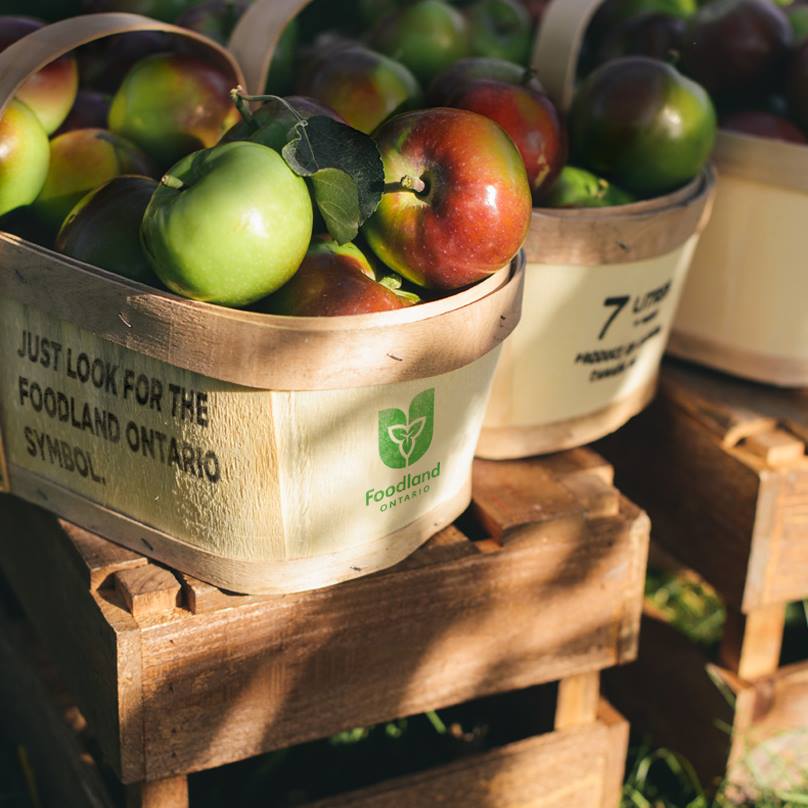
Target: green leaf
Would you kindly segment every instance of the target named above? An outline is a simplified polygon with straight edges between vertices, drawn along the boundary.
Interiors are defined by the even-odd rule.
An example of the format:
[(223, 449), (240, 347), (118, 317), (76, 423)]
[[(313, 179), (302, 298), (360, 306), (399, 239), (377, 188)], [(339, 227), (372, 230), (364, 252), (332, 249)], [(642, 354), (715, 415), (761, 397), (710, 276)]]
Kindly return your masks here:
[(353, 240), (357, 236), (361, 222), (360, 217), (360, 207), (357, 186), (350, 176), (339, 168), (327, 167), (317, 171), (310, 176), (313, 195), (330, 235), (341, 245)]
[(309, 119), (295, 124), (290, 133), (291, 138), (282, 150), (283, 157), (294, 172), (303, 177), (311, 176), (326, 168), (339, 169), (349, 176), (356, 187), (359, 203), (360, 225), (366, 221), (378, 207), (384, 188), (384, 169), (377, 146), (369, 136), (347, 125), (326, 116), (314, 116)]

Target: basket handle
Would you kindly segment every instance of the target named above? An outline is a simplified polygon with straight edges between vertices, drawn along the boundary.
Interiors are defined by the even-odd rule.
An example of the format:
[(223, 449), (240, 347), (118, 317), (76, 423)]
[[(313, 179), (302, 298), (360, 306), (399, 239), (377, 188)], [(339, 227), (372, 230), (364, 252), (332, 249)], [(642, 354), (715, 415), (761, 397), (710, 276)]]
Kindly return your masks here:
[(554, 0), (547, 8), (541, 23), (532, 55), (531, 64), (551, 98), (562, 111), (567, 112), (571, 106), (574, 94), (577, 66), (586, 30), (596, 11), (602, 4), (604, 0)]
[(204, 45), (216, 53), (219, 58), (232, 72), (234, 84), (242, 84), (244, 80), (239, 64), (227, 50), (207, 37), (187, 29), (164, 23), (139, 15), (124, 13), (96, 13), (70, 18), (51, 24), (32, 32), (14, 43), (0, 53), (0, 115), (26, 79), (54, 60), (78, 47), (112, 35), (145, 31), (158, 31), (177, 35)]
[(309, 4), (312, 0), (254, 0), (241, 17), (235, 27), (227, 46), (243, 69), (248, 92), (252, 94), (263, 94), (275, 49), (286, 26)]

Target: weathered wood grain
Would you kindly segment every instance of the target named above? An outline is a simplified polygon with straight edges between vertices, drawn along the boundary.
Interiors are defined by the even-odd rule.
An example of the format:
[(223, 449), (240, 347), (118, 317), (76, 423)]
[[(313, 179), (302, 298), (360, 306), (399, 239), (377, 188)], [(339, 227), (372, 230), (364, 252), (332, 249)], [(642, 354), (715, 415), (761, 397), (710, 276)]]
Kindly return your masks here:
[[(60, 662), (95, 710), (87, 719), (105, 725), (112, 738), (100, 733), (103, 748), (125, 782), (152, 781), (203, 769), (341, 730), (602, 669), (635, 657), (649, 529), (647, 517), (622, 498), (616, 515), (600, 506), (608, 467), (588, 452), (574, 456), (530, 463), (519, 475), (502, 466), (502, 485), (510, 486), (515, 512), (499, 499), (492, 468), (481, 467), (479, 500), (492, 530), (484, 531), (471, 515), (439, 534), (399, 567), (341, 586), (303, 594), (274, 597), (237, 597), (183, 578), (183, 603), (163, 613), (135, 619), (111, 588), (90, 592), (86, 576), (72, 567), (50, 588), (59, 567), (50, 560), (76, 552), (55, 519), (47, 516), (29, 553), (15, 555), (10, 573), (38, 583), (20, 590), (25, 608), (55, 636), (62, 616), (91, 612), (109, 635), (107, 672), (96, 670), (93, 628), (71, 627), (68, 642), (54, 643)], [(42, 587), (63, 591), (64, 605), (56, 610), (37, 594)], [(596, 503), (574, 491), (597, 489)], [(66, 608), (71, 598), (84, 605), (80, 608)], [(26, 514), (31, 509), (9, 500)]]
[(586, 726), (555, 732), (521, 741), (435, 769), (315, 803), (309, 808), (400, 808), (404, 806), (481, 806), (495, 808), (618, 808), (629, 726), (605, 706), (599, 720)]
[(621, 431), (597, 446), (615, 466), (619, 485), (650, 513), (658, 544), (701, 574), (737, 609), (749, 613), (758, 608), (804, 598), (808, 593), (808, 458), (798, 450), (805, 445), (778, 426), (777, 412), (791, 427), (798, 422), (808, 424), (807, 402), (790, 391), (775, 391), (675, 364), (665, 366), (659, 400)]

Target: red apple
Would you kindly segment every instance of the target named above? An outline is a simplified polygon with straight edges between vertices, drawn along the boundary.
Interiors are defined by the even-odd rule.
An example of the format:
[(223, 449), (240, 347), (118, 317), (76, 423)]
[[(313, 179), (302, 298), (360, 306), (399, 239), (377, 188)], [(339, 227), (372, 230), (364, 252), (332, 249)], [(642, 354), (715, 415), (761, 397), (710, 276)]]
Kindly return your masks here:
[(464, 81), (443, 97), (433, 91), (447, 85), (445, 81), (436, 82), (429, 98), (433, 104), (466, 109), (488, 117), (500, 125), (511, 138), (518, 149), (524, 161), (533, 194), (538, 198), (545, 189), (550, 187), (566, 161), (567, 154), (566, 139), (560, 115), (550, 99), (543, 93), (533, 87), (484, 79)]
[[(26, 103), (31, 110), (36, 114), (47, 134), (51, 134), (58, 129), (68, 114), (75, 100), (78, 87), (78, 70), (75, 58), (71, 53), (52, 62), (44, 68), (27, 79), (17, 92), (16, 97)], [(30, 33), (43, 27), (45, 23), (34, 18), (5, 16), (0, 18), (0, 51), (5, 50), (9, 45)]]
[(782, 116), (763, 111), (743, 111), (730, 114), (722, 118), (720, 122), (721, 128), (746, 134), (767, 138), (802, 144), (808, 143), (808, 139), (799, 128)]
[(467, 57), (456, 62), (446, 70), (439, 74), (429, 87), (428, 97), (434, 104), (434, 99), (449, 99), (455, 94), (461, 92), (467, 82), (484, 79), (524, 86), (542, 94), (544, 89), (533, 70), (504, 59), (492, 57)]
[(360, 45), (340, 43), (324, 49), (298, 81), (297, 90), (299, 94), (312, 97), (328, 105), (349, 125), (369, 134), (394, 113), (418, 105), (421, 93), (417, 80), (403, 64)]
[(154, 176), (156, 172), (152, 163), (134, 144), (108, 131), (100, 129), (82, 129), (65, 133), (53, 139), (50, 144), (50, 165), (45, 183), (34, 205), (35, 213), (42, 222), (55, 233), (73, 207), (85, 194), (112, 178), (124, 174), (136, 174)]
[(378, 257), (389, 267), (417, 285), (452, 290), (473, 283), (500, 269), (518, 252), (528, 232), (532, 208), (531, 192), (523, 161), (509, 137), (492, 120), (467, 110), (436, 108), (401, 114), (384, 124), (374, 135), (383, 159), (388, 190), (364, 230), (367, 241)]
[(109, 95), (89, 89), (79, 89), (76, 100), (69, 114), (55, 134), (60, 134), (78, 129), (95, 128), (106, 128), (111, 99)]
[(702, 85), (711, 95), (726, 98), (740, 97), (747, 99), (754, 93), (768, 93), (778, 82), (793, 36), (791, 26), (784, 12), (771, 0), (714, 0), (700, 8), (688, 23), (688, 30), (683, 40), (681, 70)]
[(260, 310), (270, 313), (299, 316), (332, 316), (360, 314), (398, 309), (411, 305), (411, 301), (375, 280), (373, 271), (365, 255), (354, 244), (338, 245), (330, 239), (319, 239), (313, 243), (296, 274), (278, 291), (260, 304)]

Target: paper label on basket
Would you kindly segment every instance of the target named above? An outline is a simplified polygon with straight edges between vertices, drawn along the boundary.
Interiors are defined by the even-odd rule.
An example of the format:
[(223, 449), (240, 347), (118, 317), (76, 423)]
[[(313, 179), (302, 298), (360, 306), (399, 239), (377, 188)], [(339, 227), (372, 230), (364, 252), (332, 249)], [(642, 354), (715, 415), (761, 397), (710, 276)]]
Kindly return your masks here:
[(2, 420), (0, 417), (0, 493), (10, 492), (10, 482), (7, 465), (3, 437)]
[(595, 413), (641, 389), (654, 379), (661, 361), (696, 240), (695, 236), (681, 247), (663, 256), (638, 262), (594, 267), (527, 265), (522, 320), (508, 342), (495, 381), (485, 426), (491, 428), (547, 425)]
[(277, 392), (249, 389), (193, 374), (119, 346), (12, 300), (1, 300), (0, 309), (0, 400), (9, 466), (42, 476), (81, 496), (215, 554), (242, 560), (304, 557), (335, 551), (397, 531), (458, 494), (465, 487), (498, 352), (494, 351), (467, 367), (434, 378), (346, 390)]

